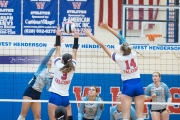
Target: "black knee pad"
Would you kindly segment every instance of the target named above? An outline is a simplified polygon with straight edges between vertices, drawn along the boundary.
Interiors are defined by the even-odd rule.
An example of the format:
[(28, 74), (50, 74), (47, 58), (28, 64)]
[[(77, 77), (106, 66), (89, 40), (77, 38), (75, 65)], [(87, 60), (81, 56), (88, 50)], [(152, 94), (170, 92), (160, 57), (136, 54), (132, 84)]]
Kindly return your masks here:
[(72, 116), (68, 116), (68, 120), (73, 120), (73, 117)]

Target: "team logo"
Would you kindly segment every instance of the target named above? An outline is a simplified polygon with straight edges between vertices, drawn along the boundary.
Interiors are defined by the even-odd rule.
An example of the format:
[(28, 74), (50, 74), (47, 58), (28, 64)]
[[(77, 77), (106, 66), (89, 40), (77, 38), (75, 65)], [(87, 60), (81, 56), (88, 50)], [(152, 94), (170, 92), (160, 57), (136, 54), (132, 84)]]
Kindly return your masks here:
[(7, 7), (9, 1), (6, 1), (2, 0), (4, 1), (0, 0), (0, 7)]
[(80, 9), (81, 5), (81, 2), (72, 2), (73, 8), (76, 9)]
[(45, 3), (46, 2), (36, 2), (37, 9), (44, 9)]

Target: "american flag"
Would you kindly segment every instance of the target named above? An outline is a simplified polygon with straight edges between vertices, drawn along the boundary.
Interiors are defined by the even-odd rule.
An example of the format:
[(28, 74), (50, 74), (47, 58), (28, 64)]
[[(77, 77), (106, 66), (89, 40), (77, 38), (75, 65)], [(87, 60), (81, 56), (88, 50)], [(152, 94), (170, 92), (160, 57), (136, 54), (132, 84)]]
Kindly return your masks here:
[[(100, 0), (99, 6), (100, 4), (99, 11), (99, 23), (104, 22), (108, 23), (109, 26), (114, 29), (121, 29), (122, 21), (122, 8), (123, 0)], [(127, 13), (127, 19), (131, 19), (146, 20), (156, 20), (158, 11), (158, 9), (152, 8), (136, 8), (138, 9), (132, 8), (128, 8)], [(125, 4), (145, 5), (159, 5), (160, 0), (127, 0), (127, 3)], [(128, 21), (126, 25), (127, 25), (127, 29), (132, 30), (137, 30), (141, 29), (141, 22), (139, 21)], [(143, 27), (143, 29), (149, 29), (153, 27), (155, 25), (151, 24), (145, 24)]]

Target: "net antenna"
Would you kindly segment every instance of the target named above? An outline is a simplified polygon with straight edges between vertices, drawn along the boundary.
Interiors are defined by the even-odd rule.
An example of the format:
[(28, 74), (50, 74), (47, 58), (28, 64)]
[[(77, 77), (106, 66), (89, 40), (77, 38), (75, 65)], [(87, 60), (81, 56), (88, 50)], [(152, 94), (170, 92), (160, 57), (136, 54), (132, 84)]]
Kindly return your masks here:
[[(175, 17), (172, 17), (172, 19), (169, 15), (170, 12), (177, 13), (177, 10), (180, 14), (180, 7), (178, 6), (174, 6), (156, 5), (133, 5), (123, 4), (122, 9), (122, 36), (127, 39), (127, 37), (132, 37), (130, 38), (136, 39), (136, 37), (146, 37), (151, 38), (148, 40), (152, 41), (157, 37), (167, 38), (166, 39), (166, 43), (180, 43), (180, 27), (179, 22), (180, 24), (180, 19), (176, 20)], [(166, 28), (170, 26), (171, 27), (173, 27), (173, 35), (169, 35), (167, 34), (171, 32), (171, 30)], [(142, 27), (146, 24), (147, 25), (152, 25), (151, 30), (148, 29), (150, 28), (144, 28)], [(159, 29), (161, 29), (157, 32), (158, 31), (153, 31), (156, 26), (154, 25), (158, 25), (160, 26)], [(140, 12), (144, 12), (142, 13), (147, 15), (142, 16), (145, 18), (142, 18), (141, 14), (138, 18), (138, 14), (140, 14)], [(150, 12), (153, 14), (152, 15), (150, 20), (148, 17), (148, 12)], [(158, 11), (158, 16), (154, 15), (157, 13), (153, 13), (153, 11)], [(131, 14), (135, 16), (131, 17), (133, 16), (130, 17)], [(136, 31), (139, 30), (139, 32)], [(128, 35), (129, 33), (130, 35), (130, 36)], [(162, 16), (163, 13), (163, 18)], [(166, 34), (165, 32), (166, 30)]]

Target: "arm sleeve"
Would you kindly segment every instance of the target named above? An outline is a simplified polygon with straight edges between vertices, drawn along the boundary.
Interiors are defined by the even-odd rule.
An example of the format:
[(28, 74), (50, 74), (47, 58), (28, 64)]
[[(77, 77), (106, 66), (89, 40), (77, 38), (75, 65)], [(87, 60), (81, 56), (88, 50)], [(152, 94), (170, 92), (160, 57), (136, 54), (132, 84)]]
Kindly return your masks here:
[(119, 44), (121, 44), (125, 42), (127, 42), (125, 38), (123, 38), (121, 34), (122, 34), (121, 31), (121, 29), (118, 35), (119, 36), (118, 40), (119, 38)]
[(145, 92), (145, 96), (151, 96), (151, 90), (150, 92), (151, 88), (151, 85), (148, 85), (146, 88)]
[(75, 67), (76, 65), (76, 60), (72, 59), (72, 62)]
[(47, 78), (45, 79), (46, 83), (46, 90), (48, 91), (51, 86), (51, 85), (53, 78)]
[(121, 57), (117, 54), (114, 52), (111, 53), (111, 57), (116, 63), (119, 59), (120, 60)]
[(110, 113), (110, 120), (115, 120), (113, 114), (114, 111), (112, 106)]
[(55, 50), (55, 48), (51, 48), (47, 55), (45, 56), (37, 70), (34, 75), (37, 77), (42, 71), (43, 69), (47, 67), (47, 64), (48, 62)]
[[(83, 120), (84, 111), (85, 103), (81, 103), (80, 106), (79, 110), (78, 111), (78, 120)], [(82, 101), (85, 101), (84, 97)]]
[(172, 98), (169, 88), (166, 84), (164, 84), (165, 94), (167, 98)]
[(99, 120), (101, 116), (102, 110), (100, 107), (100, 103), (98, 106), (98, 109), (95, 117), (94, 120)]
[(136, 120), (136, 113), (135, 109), (131, 106), (130, 112), (130, 116), (131, 120)]

